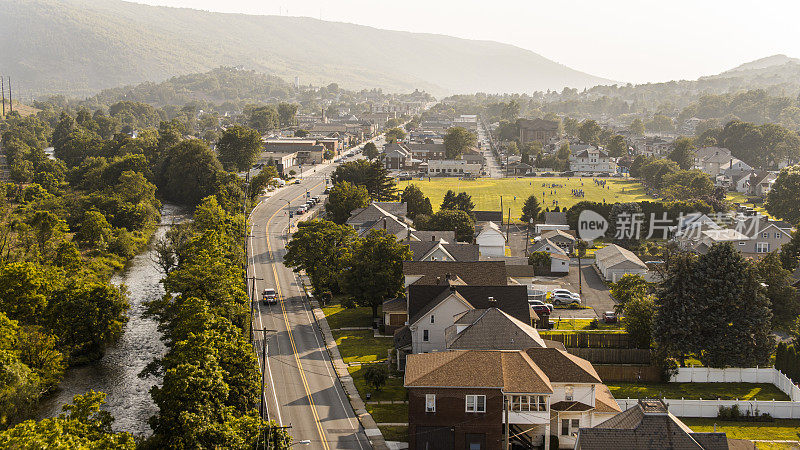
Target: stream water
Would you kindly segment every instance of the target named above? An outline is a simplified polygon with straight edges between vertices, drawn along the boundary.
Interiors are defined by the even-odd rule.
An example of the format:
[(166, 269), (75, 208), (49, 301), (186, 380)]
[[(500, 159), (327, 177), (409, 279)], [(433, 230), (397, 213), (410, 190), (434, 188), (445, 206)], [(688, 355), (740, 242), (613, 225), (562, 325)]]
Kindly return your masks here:
[(164, 354), (165, 350), (155, 321), (144, 317), (145, 303), (164, 294), (163, 287), (160, 282), (164, 274), (155, 262), (152, 242), (164, 236), (172, 224), (186, 219), (179, 207), (164, 204), (162, 211), (162, 221), (148, 249), (133, 258), (125, 271), (114, 276), (111, 281), (115, 284), (123, 284), (127, 287), (130, 306), (129, 319), (118, 342), (108, 347), (103, 357), (94, 363), (68, 369), (56, 392), (42, 400), (39, 411), (39, 418), (55, 416), (62, 412), (61, 406), (71, 402), (74, 396), (92, 390), (105, 392), (107, 396), (104, 409), (110, 412), (116, 419), (113, 425), (114, 431), (127, 431), (139, 436), (147, 436), (152, 432), (146, 420), (158, 410), (152, 401), (149, 391), (158, 381), (153, 378), (142, 379), (138, 375), (150, 361)]

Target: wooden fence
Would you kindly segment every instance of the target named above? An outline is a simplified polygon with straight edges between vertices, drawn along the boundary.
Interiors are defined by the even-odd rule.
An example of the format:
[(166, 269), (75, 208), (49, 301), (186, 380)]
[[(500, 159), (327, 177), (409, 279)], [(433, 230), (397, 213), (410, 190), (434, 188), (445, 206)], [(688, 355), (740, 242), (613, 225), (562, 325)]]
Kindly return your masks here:
[(579, 357), (585, 359), (594, 364), (628, 364), (649, 365), (651, 362), (651, 351), (647, 349), (609, 348), (593, 348), (567, 347), (566, 349), (569, 353)]
[(603, 382), (627, 382), (656, 383), (661, 381), (661, 368), (657, 366), (645, 365), (623, 365), (615, 364), (611, 365), (593, 364), (593, 366)]
[(568, 348), (598, 348), (627, 349), (636, 348), (634, 344), (630, 339), (627, 333), (577, 332), (564, 333), (552, 332), (541, 332), (542, 338), (559, 342)]

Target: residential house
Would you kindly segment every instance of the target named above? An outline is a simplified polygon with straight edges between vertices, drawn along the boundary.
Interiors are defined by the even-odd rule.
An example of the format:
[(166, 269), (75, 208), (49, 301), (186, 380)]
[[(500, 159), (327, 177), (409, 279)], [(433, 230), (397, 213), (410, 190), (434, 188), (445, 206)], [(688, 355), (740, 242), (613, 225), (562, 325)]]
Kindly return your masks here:
[(583, 151), (571, 154), (569, 158), (569, 168), (571, 172), (586, 173), (608, 173), (612, 174), (617, 172), (617, 163), (605, 151), (598, 147), (593, 147)]
[(730, 243), (745, 256), (751, 258), (760, 258), (768, 253), (779, 250), (785, 244), (791, 240), (792, 230), (791, 226), (783, 222), (769, 220), (763, 216), (759, 215), (740, 219), (733, 224), (733, 228), (725, 228), (704, 226), (685, 233), (675, 238), (680, 248), (702, 254), (706, 253), (712, 245), (722, 243)]
[(550, 447), (550, 434), (560, 434), (562, 422), (566, 421), (566, 435), (559, 437), (559, 448), (571, 448), (574, 444), (573, 429), (596, 425), (618, 413), (620, 408), (589, 362), (556, 348), (535, 347), (525, 350), (456, 350), (408, 356), (404, 383), (409, 392), (409, 449), (501, 449), (506, 435), (514, 448)]
[(778, 174), (777, 172), (769, 171), (762, 171), (760, 172), (755, 172), (751, 175), (750, 182), (750, 188), (749, 195), (765, 198), (770, 191), (777, 178)]
[(405, 169), (413, 165), (410, 151), (404, 145), (396, 143), (386, 143), (384, 147), (383, 155), (382, 155), (384, 166), (388, 169), (397, 169), (395, 170)]
[(436, 241), (425, 241), (409, 242), (408, 244), (413, 256), (412, 261), (479, 261), (479, 246), (475, 244), (463, 243), (449, 243), (443, 240)]
[(636, 274), (644, 276), (647, 274), (648, 268), (634, 253), (622, 247), (615, 244), (611, 244), (606, 247), (600, 249), (595, 252), (595, 266), (603, 278), (607, 281), (616, 283), (623, 275), (630, 274)]
[(456, 316), (454, 324), (445, 330), (445, 341), (447, 350), (525, 350), (532, 347), (554, 347), (563, 349), (563, 345), (557, 342), (542, 339), (536, 329), (497, 308), (490, 308), (486, 309), (473, 309)]
[(479, 247), (481, 255), (492, 256), (505, 256), (506, 240), (506, 236), (505, 235), (497, 224), (493, 222), (487, 222), (486, 224), (482, 225), (476, 239), (476, 243)]
[(714, 177), (723, 172), (722, 167), (730, 163), (733, 158), (729, 149), (717, 147), (703, 147), (694, 151), (694, 168), (698, 169)]
[(574, 247), (576, 242), (576, 238), (573, 231), (566, 231), (559, 229), (542, 232), (541, 234), (541, 238), (548, 239), (562, 249), (568, 256), (574, 252)]
[(372, 230), (383, 230), (395, 236), (398, 240), (411, 242), (416, 241), (424, 242), (435, 241), (455, 242), (455, 232), (447, 230), (435, 231), (420, 231), (413, 228), (406, 217), (407, 211), (407, 204), (399, 202), (372, 202), (368, 207), (355, 209), (345, 223), (355, 229), (359, 236), (364, 236)]
[(373, 202), (365, 208), (358, 208), (352, 211), (350, 216), (346, 222), (346, 224), (358, 230), (372, 225), (377, 221), (385, 217), (393, 217), (404, 222), (407, 215), (407, 204), (403, 202)]
[(518, 121), (519, 127), (519, 139), (522, 144), (527, 144), (535, 141), (545, 145), (554, 139), (558, 139), (561, 137), (559, 123), (554, 121), (550, 121), (537, 118), (538, 119), (521, 119)]
[(557, 230), (569, 230), (570, 228), (567, 222), (566, 212), (545, 212), (545, 219), (544, 223), (539, 223), (535, 224), (535, 231), (538, 235), (548, 231)]
[(476, 163), (463, 159), (444, 159), (440, 160), (430, 160), (426, 163), (420, 163), (420, 171), (427, 171), (428, 176), (452, 176), (461, 177), (465, 176), (472, 177), (476, 177), (480, 176), (483, 168), (482, 164)]
[(563, 248), (548, 238), (540, 238), (529, 251), (534, 252), (547, 252), (550, 256), (550, 274), (563, 274), (569, 272), (570, 259)]
[(591, 427), (583, 427), (579, 429), (574, 449), (579, 450), (607, 450), (611, 448), (636, 450), (640, 449), (644, 450), (657, 448), (671, 450), (684, 449), (711, 450), (727, 450), (731, 448), (743, 449), (748, 448), (755, 449), (755, 444), (738, 441), (729, 442), (725, 432), (694, 432), (679, 419), (669, 412), (666, 404), (661, 400), (642, 399), (635, 405), (611, 418)]

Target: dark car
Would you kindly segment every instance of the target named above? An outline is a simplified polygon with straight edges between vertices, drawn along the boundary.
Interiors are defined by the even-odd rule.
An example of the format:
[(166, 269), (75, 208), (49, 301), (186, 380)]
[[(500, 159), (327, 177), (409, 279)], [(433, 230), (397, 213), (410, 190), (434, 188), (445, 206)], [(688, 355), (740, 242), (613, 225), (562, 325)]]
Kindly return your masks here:
[(541, 319), (544, 316), (548, 316), (552, 313), (551, 312), (549, 307), (545, 305), (532, 305), (531, 308)]

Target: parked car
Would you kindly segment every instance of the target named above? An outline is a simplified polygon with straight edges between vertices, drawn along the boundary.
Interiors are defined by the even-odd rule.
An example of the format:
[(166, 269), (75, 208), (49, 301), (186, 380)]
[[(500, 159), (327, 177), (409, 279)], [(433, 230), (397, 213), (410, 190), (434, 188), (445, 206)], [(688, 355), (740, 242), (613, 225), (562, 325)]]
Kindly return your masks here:
[(558, 288), (552, 290), (553, 295), (562, 294), (575, 297), (580, 299), (580, 295), (571, 291), (570, 291), (566, 289)]
[(550, 313), (552, 313), (553, 307), (553, 305), (549, 303), (546, 303), (540, 300), (530, 300), (529, 298), (528, 302), (531, 307), (538, 307), (543, 306), (547, 308)]
[(546, 305), (533, 305), (532, 308), (535, 313), (541, 318), (543, 316), (549, 316), (551, 313), (551, 309)]
[(295, 214), (300, 215), (304, 214), (306, 211), (305, 207), (304, 206), (300, 206), (295, 212)]
[(268, 288), (263, 291), (262, 295), (262, 299), (265, 304), (277, 304), (277, 294), (275, 290), (276, 289)]
[(607, 311), (603, 313), (602, 319), (604, 323), (617, 323), (619, 319), (615, 311)]
[(294, 184), (301, 184), (301, 180), (300, 179), (296, 179), (294, 182)]
[(581, 300), (579, 297), (561, 293), (558, 294), (554, 294), (551, 299), (554, 305), (563, 305), (576, 304), (581, 305)]

